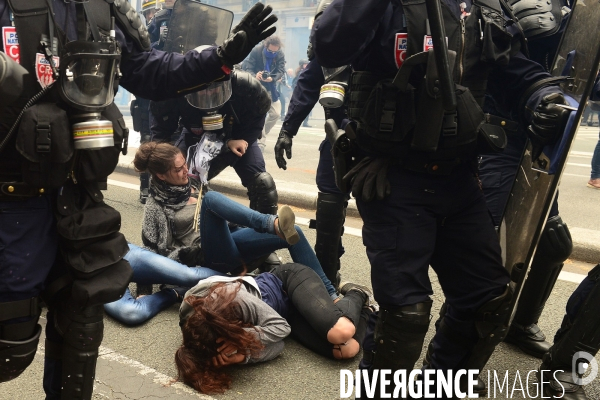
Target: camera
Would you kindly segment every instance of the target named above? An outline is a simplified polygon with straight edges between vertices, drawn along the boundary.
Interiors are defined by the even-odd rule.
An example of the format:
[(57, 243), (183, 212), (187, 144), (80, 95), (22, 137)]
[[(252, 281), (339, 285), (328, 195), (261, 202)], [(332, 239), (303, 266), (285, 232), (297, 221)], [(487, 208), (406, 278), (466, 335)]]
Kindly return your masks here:
[(268, 71), (262, 71), (261, 76), (263, 80), (267, 80), (265, 79), (269, 78), (270, 74)]

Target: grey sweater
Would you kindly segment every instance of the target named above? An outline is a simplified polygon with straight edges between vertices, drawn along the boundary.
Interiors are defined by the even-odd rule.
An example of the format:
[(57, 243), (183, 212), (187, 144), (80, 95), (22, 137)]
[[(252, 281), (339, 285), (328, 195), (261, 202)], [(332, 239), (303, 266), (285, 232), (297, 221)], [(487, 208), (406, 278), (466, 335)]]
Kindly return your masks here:
[[(174, 260), (180, 262), (179, 255), (180, 250), (187, 247), (196, 246), (200, 246), (200, 234), (192, 229), (195, 204), (189, 204), (177, 211), (167, 210), (151, 197), (149, 197), (145, 206), (142, 227), (142, 241), (145, 247), (154, 252)], [(167, 216), (167, 212), (173, 213), (175, 227), (171, 225)]]
[[(253, 324), (254, 328), (244, 328), (256, 336), (265, 347), (257, 357), (247, 357), (246, 363), (256, 363), (270, 360), (276, 357), (283, 351), (284, 345), (283, 339), (290, 334), (291, 329), (287, 321), (268, 305), (262, 301), (260, 291), (253, 277), (233, 277), (213, 276), (202, 280), (185, 294), (185, 298), (192, 296), (205, 297), (212, 286), (220, 282), (227, 282), (226, 290), (234, 290), (237, 281), (241, 280), (243, 284), (237, 294), (236, 300), (240, 307), (243, 322)], [(184, 300), (180, 308), (180, 319), (183, 323), (195, 310)]]

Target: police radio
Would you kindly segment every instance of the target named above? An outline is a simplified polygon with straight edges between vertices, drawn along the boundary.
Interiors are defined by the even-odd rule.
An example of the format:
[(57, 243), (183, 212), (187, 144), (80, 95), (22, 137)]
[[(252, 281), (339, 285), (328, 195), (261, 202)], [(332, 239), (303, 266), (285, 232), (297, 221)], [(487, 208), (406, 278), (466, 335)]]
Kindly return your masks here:
[(320, 90), (319, 103), (326, 108), (338, 108), (343, 105), (346, 91), (351, 74), (351, 66), (341, 66), (343, 67), (331, 68), (322, 68), (325, 79), (325, 83)]

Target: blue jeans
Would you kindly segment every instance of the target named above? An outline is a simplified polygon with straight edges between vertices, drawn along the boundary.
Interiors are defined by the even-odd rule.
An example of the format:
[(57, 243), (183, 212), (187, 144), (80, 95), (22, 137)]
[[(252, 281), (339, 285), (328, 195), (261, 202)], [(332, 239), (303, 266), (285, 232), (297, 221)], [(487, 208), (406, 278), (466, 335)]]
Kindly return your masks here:
[[(130, 264), (133, 270), (133, 276), (132, 281), (143, 284), (156, 284), (163, 283), (185, 287), (191, 287), (195, 285), (201, 280), (214, 275), (223, 275), (218, 272), (208, 268), (200, 267), (190, 268), (173, 260), (129, 243), (130, 250), (124, 257)], [(117, 320), (128, 325), (137, 325), (150, 319), (163, 310), (176, 303), (177, 299), (175, 292), (171, 290), (161, 291), (135, 300), (127, 288), (123, 297), (117, 301), (103, 305), (106, 313)]]
[(600, 178), (600, 141), (599, 139), (595, 148), (592, 159), (591, 164), (591, 179), (596, 179)]
[[(257, 212), (236, 202), (217, 192), (207, 192), (202, 201), (200, 226), (201, 232), (201, 244), (204, 251), (205, 265), (223, 273), (229, 272), (260, 257), (279, 249), (287, 248), (294, 262), (305, 265), (314, 270), (319, 276), (333, 299), (337, 298), (336, 290), (326, 276), (313, 250), (309, 244), (300, 228), (296, 226), (300, 239), (297, 244), (291, 245), (274, 234), (265, 233), (273, 230), (274, 216)], [(248, 227), (230, 231), (227, 221)]]

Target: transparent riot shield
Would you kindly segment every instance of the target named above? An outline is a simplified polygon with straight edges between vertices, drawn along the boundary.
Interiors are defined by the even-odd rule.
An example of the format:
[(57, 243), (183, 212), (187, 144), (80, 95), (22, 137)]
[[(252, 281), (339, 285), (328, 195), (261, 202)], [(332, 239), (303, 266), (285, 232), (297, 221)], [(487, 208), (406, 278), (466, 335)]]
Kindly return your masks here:
[(556, 194), (558, 185), (587, 100), (593, 88), (598, 71), (600, 59), (600, 2), (589, 0), (577, 0), (559, 47), (552, 72), (556, 76), (569, 76), (561, 86), (566, 95), (579, 102), (579, 107), (572, 114), (564, 134), (559, 143), (551, 148), (547, 146), (541, 156), (536, 160), (532, 160), (532, 148), (529, 142), (524, 152), (500, 227), (500, 237), (504, 264), (510, 274), (514, 291), (513, 306), (517, 303), (519, 295)]
[(168, 52), (176, 52), (182, 54), (199, 46), (204, 45), (220, 45), (228, 36), (230, 32), (233, 19), (233, 12), (220, 8), (202, 3), (196, 0), (178, 0), (174, 5), (169, 25), (169, 29), (165, 43), (164, 50)]

